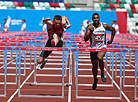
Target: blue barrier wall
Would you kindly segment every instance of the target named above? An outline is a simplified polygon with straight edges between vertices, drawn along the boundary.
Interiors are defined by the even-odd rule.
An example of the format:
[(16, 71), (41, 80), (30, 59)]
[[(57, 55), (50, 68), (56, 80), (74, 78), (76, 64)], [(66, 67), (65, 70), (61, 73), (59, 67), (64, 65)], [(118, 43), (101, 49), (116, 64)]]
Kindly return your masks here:
[(72, 11), (68, 10), (64, 11), (50, 10), (0, 10), (1, 15), (0, 18), (0, 23), (3, 28), (3, 21), (5, 18), (8, 19), (8, 15), (10, 19), (11, 17), (10, 24), (10, 31), (20, 31), (22, 22), (21, 20), (24, 19), (26, 19), (26, 24), (27, 26), (26, 31), (42, 31), (42, 20), (45, 18), (50, 17), (52, 21), (53, 19), (53, 17), (58, 14), (58, 15), (65, 16), (68, 18), (71, 24), (71, 28), (67, 30), (67, 32), (71, 32), (75, 34), (78, 34), (81, 28), (80, 25), (80, 23), (87, 19), (91, 22), (92, 22), (92, 14), (96, 12), (97, 13), (99, 13), (100, 17), (100, 22), (105, 23), (110, 25), (111, 20), (116, 20), (116, 12), (112, 11), (108, 12), (110, 11)]

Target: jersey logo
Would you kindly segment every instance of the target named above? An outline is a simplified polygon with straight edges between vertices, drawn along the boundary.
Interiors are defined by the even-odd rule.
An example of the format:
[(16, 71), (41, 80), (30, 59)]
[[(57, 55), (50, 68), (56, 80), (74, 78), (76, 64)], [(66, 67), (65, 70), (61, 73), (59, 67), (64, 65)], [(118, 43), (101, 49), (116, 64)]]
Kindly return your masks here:
[(103, 42), (104, 40), (104, 34), (94, 34), (94, 42)]

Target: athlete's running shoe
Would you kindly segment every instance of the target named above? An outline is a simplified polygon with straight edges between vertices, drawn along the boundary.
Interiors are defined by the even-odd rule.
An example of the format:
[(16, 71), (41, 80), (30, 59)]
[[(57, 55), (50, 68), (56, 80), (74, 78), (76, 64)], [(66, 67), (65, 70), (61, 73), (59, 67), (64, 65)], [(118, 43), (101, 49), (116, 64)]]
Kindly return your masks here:
[(42, 70), (44, 68), (45, 64), (46, 63), (42, 63), (40, 67)]
[(106, 82), (106, 77), (105, 79), (104, 75), (101, 75), (101, 78), (103, 82)]
[(45, 59), (45, 63), (43, 63), (40, 65), (41, 66), (36, 69), (38, 70), (43, 69), (47, 61), (47, 59)]
[(97, 81), (95, 81), (92, 87), (92, 90), (95, 90), (97, 88), (98, 78)]

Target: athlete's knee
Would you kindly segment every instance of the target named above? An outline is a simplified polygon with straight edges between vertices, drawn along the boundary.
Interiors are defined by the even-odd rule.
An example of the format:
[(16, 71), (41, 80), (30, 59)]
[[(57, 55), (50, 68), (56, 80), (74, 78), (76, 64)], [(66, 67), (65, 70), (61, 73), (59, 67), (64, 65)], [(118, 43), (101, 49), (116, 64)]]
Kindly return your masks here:
[(93, 66), (92, 64), (93, 70), (97, 70), (98, 66), (97, 64), (93, 64)]
[(103, 60), (103, 57), (99, 55), (97, 55), (98, 60)]
[(44, 58), (43, 57), (39, 57), (37, 63), (39, 64), (43, 63)]
[(59, 37), (58, 36), (55, 32), (55, 34), (53, 34), (53, 38), (55, 39)]

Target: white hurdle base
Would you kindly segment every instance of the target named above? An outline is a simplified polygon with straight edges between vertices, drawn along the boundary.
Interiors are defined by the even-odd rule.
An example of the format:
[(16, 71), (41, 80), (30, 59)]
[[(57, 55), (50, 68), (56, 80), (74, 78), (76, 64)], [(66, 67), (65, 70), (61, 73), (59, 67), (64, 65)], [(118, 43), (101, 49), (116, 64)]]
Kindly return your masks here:
[(83, 96), (78, 96), (75, 98), (82, 99), (121, 99), (121, 97), (95, 97)]
[(33, 97), (40, 98), (65, 98), (62, 96), (54, 96), (46, 95), (48, 96), (44, 95), (46, 96), (42, 95), (18, 95), (18, 97), (31, 97), (35, 98)]

